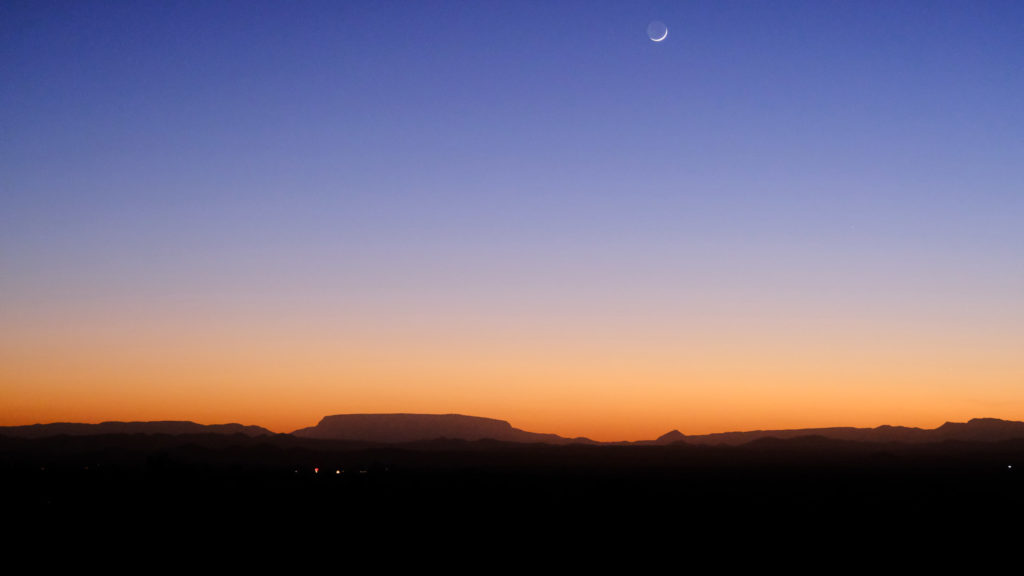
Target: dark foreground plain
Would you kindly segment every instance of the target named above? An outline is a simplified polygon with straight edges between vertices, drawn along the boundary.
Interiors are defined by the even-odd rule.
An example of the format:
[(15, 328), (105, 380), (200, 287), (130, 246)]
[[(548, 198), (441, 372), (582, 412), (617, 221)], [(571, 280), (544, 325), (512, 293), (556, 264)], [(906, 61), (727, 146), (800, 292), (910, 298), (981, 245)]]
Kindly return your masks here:
[(771, 541), (888, 543), (985, 537), (993, 543), (1020, 537), (1019, 520), (1024, 510), (1024, 440), (916, 444), (851, 442), (815, 437), (764, 439), (739, 446), (651, 445), (561, 445), (442, 440), (390, 445), (297, 438), (293, 436), (115, 434), (27, 439), (0, 436), (0, 479), (8, 525), (31, 526), (55, 538), (109, 531), (125, 536), (183, 534), (298, 534), (311, 538), (384, 540), (394, 542), (417, 540), (559, 543), (626, 541), (664, 544), (703, 541), (734, 544)]

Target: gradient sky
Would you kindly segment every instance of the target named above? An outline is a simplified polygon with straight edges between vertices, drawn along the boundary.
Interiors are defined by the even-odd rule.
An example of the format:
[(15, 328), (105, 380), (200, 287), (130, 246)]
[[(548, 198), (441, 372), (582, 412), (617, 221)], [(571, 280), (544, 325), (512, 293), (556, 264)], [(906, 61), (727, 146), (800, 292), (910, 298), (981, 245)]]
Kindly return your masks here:
[[(246, 2), (3, 2), (0, 6), (0, 425), (69, 421), (179, 419), (260, 424), (282, 433), (313, 424), (326, 414), (358, 412), (450, 412), (502, 418), (523, 429), (608, 440), (653, 438), (674, 428), (689, 434), (741, 429), (897, 424), (929, 427), (984, 416), (1024, 420), (1024, 2), (565, 2)], [(644, 32), (652, 19), (667, 23), (670, 36), (656, 44)]]

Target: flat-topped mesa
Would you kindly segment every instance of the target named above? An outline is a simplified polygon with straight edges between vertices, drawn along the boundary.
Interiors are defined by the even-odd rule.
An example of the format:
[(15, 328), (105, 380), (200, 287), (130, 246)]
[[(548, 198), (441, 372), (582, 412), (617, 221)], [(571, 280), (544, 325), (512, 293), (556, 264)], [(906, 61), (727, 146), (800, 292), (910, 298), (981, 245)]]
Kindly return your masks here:
[(365, 441), (387, 443), (410, 442), (442, 438), (468, 440), (472, 441), (487, 439), (509, 442), (533, 443), (537, 442), (562, 444), (575, 441), (552, 434), (541, 434), (528, 432), (514, 428), (506, 421), (488, 418), (451, 414), (399, 414), (343, 414), (324, 417), (317, 426), (296, 430), (292, 435), (308, 438)]

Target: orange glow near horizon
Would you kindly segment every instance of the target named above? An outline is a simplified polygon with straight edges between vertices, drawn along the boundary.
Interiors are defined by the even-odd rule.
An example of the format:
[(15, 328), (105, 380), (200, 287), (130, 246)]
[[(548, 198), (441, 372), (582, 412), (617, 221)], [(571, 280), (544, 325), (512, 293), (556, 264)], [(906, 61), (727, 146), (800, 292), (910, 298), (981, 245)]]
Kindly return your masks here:
[(1024, 392), (1016, 385), (1018, 359), (1009, 347), (973, 346), (961, 336), (933, 336), (910, 341), (896, 329), (880, 335), (848, 322), (843, 331), (805, 324), (806, 332), (775, 333), (753, 324), (742, 331), (706, 325), (697, 330), (663, 330), (643, 337), (627, 321), (605, 332), (540, 331), (537, 325), (420, 328), (416, 331), (353, 335), (340, 330), (304, 331), (285, 325), (197, 330), (167, 314), (163, 330), (111, 319), (86, 336), (67, 328), (63, 333), (43, 325), (34, 334), (29, 326), (3, 342), (0, 374), (5, 405), (0, 424), (15, 425), (57, 421), (152, 420), (191, 420), (203, 423), (240, 422), (285, 432), (316, 424), (325, 414), (378, 412), (457, 413), (503, 419), (524, 430), (606, 441), (652, 439), (675, 428), (688, 435), (736, 430), (891, 424), (932, 428), (946, 422), (986, 416), (1014, 419), (1024, 417)]
[[(501, 419), (522, 430), (607, 441), (652, 439), (674, 429), (686, 434), (776, 428), (900, 425), (930, 428), (981, 416), (1024, 421), (1024, 165), (1022, 157), (1024, 2), (970, 3), (816, 2), (811, 9), (713, 2), (660, 2), (657, 16), (628, 2), (466, 2), (409, 2), (266, 3), (255, 10), (232, 3), (95, 2), (58, 11), (45, 2), (6, 2), (0, 22), (0, 426), (60, 421), (161, 420), (254, 424), (282, 433), (314, 425), (325, 415), (351, 413), (452, 413)], [(644, 27), (655, 16), (674, 32), (662, 42), (651, 42)]]

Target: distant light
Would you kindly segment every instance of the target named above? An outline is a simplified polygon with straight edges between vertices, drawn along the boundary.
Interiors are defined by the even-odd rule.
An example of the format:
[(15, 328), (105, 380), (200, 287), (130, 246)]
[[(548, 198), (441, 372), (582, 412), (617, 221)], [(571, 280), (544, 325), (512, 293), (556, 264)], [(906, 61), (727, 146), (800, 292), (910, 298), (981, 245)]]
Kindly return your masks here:
[(336, 475), (340, 475), (341, 471), (340, 469), (338, 470), (336, 470)]
[(318, 475), (319, 469), (318, 467), (317, 467), (314, 468), (314, 473), (317, 473)]

